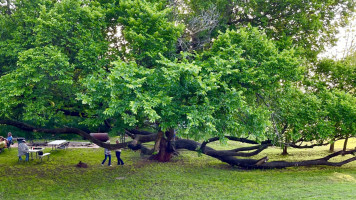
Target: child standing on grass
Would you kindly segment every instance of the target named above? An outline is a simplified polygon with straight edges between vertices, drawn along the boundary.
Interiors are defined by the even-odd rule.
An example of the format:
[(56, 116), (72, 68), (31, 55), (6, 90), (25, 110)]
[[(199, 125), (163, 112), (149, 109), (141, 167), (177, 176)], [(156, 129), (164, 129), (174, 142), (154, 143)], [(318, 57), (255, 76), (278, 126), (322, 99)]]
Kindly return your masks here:
[[(105, 155), (105, 158), (102, 162), (102, 166), (103, 166), (107, 158), (109, 158), (108, 165), (108, 166), (112, 166), (111, 163), (111, 153), (106, 147), (104, 151)], [(110, 141), (107, 141), (108, 144), (110, 144)]]
[[(124, 165), (124, 163), (122, 159), (120, 157), (121, 153), (121, 149), (118, 149), (114, 152), (116, 152), (116, 156), (118, 161), (118, 165)], [(119, 142), (119, 140), (116, 140), (116, 144), (120, 143)]]

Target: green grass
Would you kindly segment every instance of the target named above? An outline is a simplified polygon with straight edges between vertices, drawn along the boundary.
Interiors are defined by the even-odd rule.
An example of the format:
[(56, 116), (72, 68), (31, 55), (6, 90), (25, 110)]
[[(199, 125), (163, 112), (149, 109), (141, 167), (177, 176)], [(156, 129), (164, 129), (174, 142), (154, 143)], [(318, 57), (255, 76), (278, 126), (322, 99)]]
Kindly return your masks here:
[[(125, 162), (125, 166), (102, 167), (100, 163), (103, 158), (103, 149), (74, 149), (60, 150), (52, 153), (50, 161), (45, 160), (41, 163), (35, 160), (28, 163), (17, 163), (17, 148), (10, 150), (6, 150), (0, 154), (0, 199), (113, 199), (356, 199), (356, 162), (350, 163), (340, 168), (323, 166), (313, 167), (291, 168), (279, 170), (255, 170), (249, 171), (237, 169), (205, 155), (201, 156), (194, 152), (182, 151), (181, 155), (174, 158), (170, 163), (159, 163), (141, 158), (138, 152), (123, 150), (122, 157)], [(268, 154), (271, 160), (297, 160), (318, 158), (327, 154), (328, 147), (319, 147), (312, 150), (290, 150), (290, 156), (280, 156), (281, 150), (277, 148), (271, 148), (261, 154), (257, 158)], [(216, 148), (227, 149), (237, 146), (229, 142), (227, 146), (220, 146), (216, 143), (210, 144)], [(90, 166), (86, 169), (81, 169), (74, 167), (81, 160)], [(355, 147), (356, 139), (349, 142), (349, 147)], [(336, 150), (341, 149), (342, 141), (336, 143)], [(346, 156), (334, 160), (346, 159)], [(117, 161), (114, 154), (113, 161)], [(47, 148), (45, 152), (51, 150)]]

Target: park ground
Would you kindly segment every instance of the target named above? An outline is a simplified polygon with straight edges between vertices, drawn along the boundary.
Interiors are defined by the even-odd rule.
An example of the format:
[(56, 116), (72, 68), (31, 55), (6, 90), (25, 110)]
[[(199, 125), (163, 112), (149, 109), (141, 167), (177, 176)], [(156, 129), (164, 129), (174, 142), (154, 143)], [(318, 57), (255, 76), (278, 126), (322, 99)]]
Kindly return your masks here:
[[(273, 170), (243, 170), (232, 167), (220, 161), (204, 155), (199, 155), (195, 152), (183, 151), (169, 163), (159, 163), (140, 156), (140, 153), (129, 150), (123, 150), (122, 157), (125, 162), (124, 166), (115, 165), (116, 159), (113, 154), (113, 166), (101, 166), (104, 155), (102, 148), (72, 148), (51, 152), (50, 160), (44, 159), (42, 163), (35, 159), (27, 163), (18, 163), (16, 147), (0, 153), (0, 200), (15, 199), (344, 199), (356, 199), (356, 161), (340, 167), (323, 166), (292, 168)], [(291, 160), (314, 159), (324, 156), (328, 154), (328, 146), (305, 150), (289, 149), (290, 156), (282, 156), (280, 148), (272, 148), (265, 151), (256, 157), (269, 156), (271, 160)], [(224, 146), (220, 146), (218, 142), (211, 145), (215, 148), (227, 149), (242, 145), (231, 142)], [(76, 164), (80, 161), (87, 163), (89, 168), (77, 168)], [(344, 141), (337, 141), (335, 150), (340, 150)], [(349, 148), (355, 148), (356, 140), (352, 139), (349, 143)], [(334, 158), (333, 162), (348, 158), (349, 156)], [(46, 148), (44, 152), (49, 152), (51, 148)]]

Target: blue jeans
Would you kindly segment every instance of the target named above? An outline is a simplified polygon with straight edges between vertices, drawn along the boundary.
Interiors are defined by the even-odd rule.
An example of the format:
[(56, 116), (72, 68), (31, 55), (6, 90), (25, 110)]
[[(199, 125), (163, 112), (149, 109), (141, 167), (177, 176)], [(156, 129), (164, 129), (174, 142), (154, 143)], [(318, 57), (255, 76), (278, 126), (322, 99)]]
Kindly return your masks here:
[(109, 166), (111, 165), (111, 155), (105, 155), (105, 158), (102, 163), (103, 165), (108, 157), (109, 157), (108, 167)]
[(116, 151), (116, 156), (118, 161), (118, 165), (124, 165), (124, 163), (122, 159), (120, 158), (121, 152)]
[[(26, 155), (26, 157), (25, 161), (29, 161), (29, 153), (24, 154)], [(22, 159), (22, 157), (20, 155), (19, 158), (20, 162)]]

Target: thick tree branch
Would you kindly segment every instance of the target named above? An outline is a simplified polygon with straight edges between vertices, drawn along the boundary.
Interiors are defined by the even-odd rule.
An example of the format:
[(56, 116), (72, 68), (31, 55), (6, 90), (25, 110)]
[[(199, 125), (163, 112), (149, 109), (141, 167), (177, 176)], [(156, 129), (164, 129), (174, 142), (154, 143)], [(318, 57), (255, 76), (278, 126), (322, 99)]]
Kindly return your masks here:
[(302, 145), (304, 146), (293, 144), (295, 143), (288, 143), (287, 145), (291, 147), (300, 149), (307, 148), (312, 148), (318, 146), (324, 146), (329, 144), (328, 142), (326, 143), (315, 144), (309, 145)]
[[(331, 144), (329, 143), (331, 142), (327, 142), (323, 143), (323, 142), (317, 144), (305, 145), (302, 146), (301, 144), (298, 145), (295, 143), (299, 142), (303, 142), (303, 140), (301, 139), (296, 142), (292, 143), (288, 143), (284, 144), (287, 145), (291, 147), (300, 149), (307, 148), (312, 148), (318, 146), (323, 146)], [(335, 138), (334, 141), (336, 141), (341, 140), (346, 138), (339, 137), (341, 138)]]
[[(234, 157), (234, 155), (229, 153), (225, 154), (224, 153), (220, 153), (212, 148), (206, 146), (204, 151), (200, 152), (212, 157), (216, 158), (233, 166), (236, 166), (241, 168), (256, 169), (266, 169), (283, 168), (297, 166), (313, 166), (318, 165), (337, 166), (341, 166), (348, 163), (356, 160), (356, 157), (350, 158), (346, 160), (339, 162), (328, 162), (332, 158), (341, 155), (354, 154), (356, 153), (356, 149), (351, 151), (340, 151), (329, 155), (325, 157), (320, 159), (300, 161), (296, 162), (277, 161), (267, 162), (269, 158), (265, 157), (258, 160), (254, 159), (241, 159)], [(176, 140), (176, 149), (185, 149), (193, 151), (200, 149), (201, 145), (197, 142), (190, 140), (182, 139)], [(268, 144), (260, 145), (263, 147), (259, 150), (261, 151), (265, 148), (267, 148)], [(254, 152), (250, 155), (258, 153)], [(255, 148), (256, 146), (252, 147)]]
[(261, 145), (255, 145), (257, 146), (243, 147), (230, 150), (231, 151), (235, 152), (246, 151), (254, 150), (259, 149)]
[[(230, 136), (224, 136), (228, 139), (234, 141), (243, 142), (241, 143), (255, 144), (259, 144), (258, 142), (245, 138), (241, 138)], [(212, 142), (217, 141), (221, 138), (217, 137), (213, 137), (215, 138), (211, 138), (205, 141), (201, 144), (200, 151), (203, 151), (207, 144)], [(232, 151), (236, 152), (241, 151), (245, 151), (252, 150), (260, 148), (260, 145), (252, 147), (249, 147), (239, 148)], [(271, 141), (269, 140), (265, 140), (267, 141), (264, 141), (260, 144), (271, 144)]]
[(38, 128), (28, 124), (21, 122), (10, 120), (0, 120), (0, 124), (2, 124), (16, 127), (22, 130), (30, 132), (35, 132), (51, 134), (75, 134), (79, 135), (88, 140), (98, 145), (98, 146), (112, 150), (126, 147), (129, 143), (130, 142), (115, 144), (108, 144), (97, 139), (93, 137), (88, 133), (84, 131), (77, 128), (60, 128), (52, 129)]
[[(240, 138), (231, 136), (225, 136), (226, 138), (230, 140), (237, 141), (250, 144), (258, 144), (258, 142), (244, 138)], [(200, 149), (203, 150), (204, 150), (205, 146), (209, 143), (216, 141), (217, 141), (221, 138), (219, 137), (213, 137), (215, 138), (211, 138), (207, 140), (202, 143)]]
[(80, 112), (76, 111), (73, 111), (62, 109), (57, 110), (63, 112), (63, 114), (69, 116), (82, 117), (86, 118), (87, 116), (87, 114), (85, 113)]
[(152, 155), (154, 151), (154, 149), (150, 149), (141, 144), (141, 143), (152, 142), (150, 141), (155, 141), (157, 137), (157, 134), (145, 131), (141, 131), (134, 129), (132, 130), (125, 130), (125, 133), (131, 137), (133, 139), (128, 146), (131, 149), (136, 151), (137, 150), (141, 150), (141, 153), (145, 155)]
[(126, 130), (126, 133), (129, 133), (131, 135), (149, 135), (154, 134), (154, 133), (146, 131), (141, 131), (136, 129), (132, 129), (130, 130)]
[(258, 154), (267, 148), (268, 148), (269, 145), (260, 145), (258, 149), (252, 152), (248, 153), (234, 152), (233, 150), (217, 151), (216, 150), (212, 151), (205, 151), (205, 154), (215, 157), (230, 156), (248, 157), (250, 157)]
[(300, 161), (296, 162), (276, 161), (265, 163), (257, 168), (261, 168), (269, 169), (278, 168), (282, 168), (298, 166), (314, 166), (318, 165), (335, 166), (341, 166), (348, 163), (356, 160), (356, 156), (340, 162), (329, 162), (328, 160), (334, 157), (341, 155), (354, 154), (356, 150), (351, 150), (353, 151), (342, 151), (336, 152), (325, 157), (320, 159), (310, 160)]
[[(267, 162), (269, 158), (265, 157), (258, 159), (243, 159), (237, 158), (234, 156), (247, 157), (256, 155), (273, 144), (269, 141), (264, 141), (261, 145), (239, 148), (227, 151), (218, 151), (210, 147), (206, 146), (207, 143), (218, 140), (220, 138), (212, 138), (202, 144), (191, 140), (183, 139), (179, 139), (174, 142), (175, 149), (186, 149), (192, 151), (201, 150), (202, 153), (220, 160), (234, 166), (247, 169), (266, 169), (283, 168), (297, 166), (312, 166), (317, 165), (340, 166), (356, 160), (356, 156), (340, 162), (329, 162), (330, 159), (340, 155), (356, 154), (356, 150), (344, 151), (340, 151), (329, 155), (319, 159), (294, 162), (278, 161)], [(56, 134), (77, 134), (87, 139), (100, 146), (111, 150), (121, 148), (128, 146), (134, 150), (140, 150), (144, 154), (152, 154), (153, 150), (146, 147), (141, 144), (143, 142), (155, 141), (157, 137), (157, 134), (146, 132), (142, 132), (148, 135), (132, 134), (130, 129), (128, 132), (135, 136), (133, 141), (125, 143), (115, 144), (108, 144), (100, 141), (93, 137), (91, 137), (89, 133), (76, 128), (62, 128), (52, 129), (38, 128), (21, 122), (10, 120), (0, 120), (0, 124), (8, 125), (16, 127), (26, 131)], [(243, 138), (239, 138), (227, 136), (226, 138), (237, 141), (256, 144), (257, 142)], [(247, 151), (250, 150), (256, 150), (248, 153), (242, 153), (238, 151)], [(139, 131), (135, 131), (135, 133), (142, 133)]]

